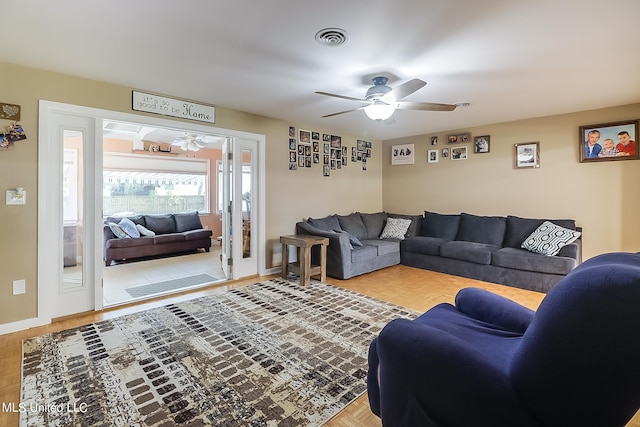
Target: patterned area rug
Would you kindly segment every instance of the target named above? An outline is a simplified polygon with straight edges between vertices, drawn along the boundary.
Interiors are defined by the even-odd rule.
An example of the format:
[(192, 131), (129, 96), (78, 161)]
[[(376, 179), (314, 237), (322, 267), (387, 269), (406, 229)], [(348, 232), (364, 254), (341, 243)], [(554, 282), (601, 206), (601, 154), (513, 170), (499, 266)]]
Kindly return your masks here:
[(207, 274), (201, 274), (192, 276), (144, 285), (125, 289), (132, 297), (137, 298), (184, 288), (209, 283), (215, 282), (217, 279)]
[(274, 426), (320, 426), (366, 390), (367, 354), (368, 345), (386, 323), (397, 317), (415, 318), (417, 313), (340, 288), (315, 282), (307, 288), (280, 278), (221, 293), (46, 335), (23, 341), (23, 371), (20, 418), (22, 426), (65, 425), (100, 426), (123, 425), (165, 426), (174, 425)]

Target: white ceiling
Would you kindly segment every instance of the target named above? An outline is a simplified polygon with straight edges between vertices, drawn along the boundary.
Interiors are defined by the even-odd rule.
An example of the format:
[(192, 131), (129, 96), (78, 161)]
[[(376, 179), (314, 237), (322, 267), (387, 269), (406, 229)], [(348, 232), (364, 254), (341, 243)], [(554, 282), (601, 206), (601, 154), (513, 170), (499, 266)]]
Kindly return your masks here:
[[(282, 119), (293, 125), (323, 128), (383, 139), (455, 129), (506, 121), (640, 102), (640, 0), (386, 0), (268, 0), (112, 0), (104, 2), (81, 0), (3, 0), (4, 29), (0, 46), (0, 61), (41, 68), (113, 83), (160, 94), (202, 102)], [(451, 112), (396, 111), (394, 124), (372, 122), (360, 111), (325, 119), (322, 115), (358, 107), (356, 102), (317, 95), (316, 90), (362, 98), (370, 84), (370, 78), (380, 74), (389, 76), (391, 88), (412, 78), (424, 79), (429, 84), (404, 100), (443, 103), (470, 102), (471, 106)], [(316, 31), (328, 27), (341, 27), (349, 32), (349, 43), (340, 47), (321, 46), (313, 39)]]

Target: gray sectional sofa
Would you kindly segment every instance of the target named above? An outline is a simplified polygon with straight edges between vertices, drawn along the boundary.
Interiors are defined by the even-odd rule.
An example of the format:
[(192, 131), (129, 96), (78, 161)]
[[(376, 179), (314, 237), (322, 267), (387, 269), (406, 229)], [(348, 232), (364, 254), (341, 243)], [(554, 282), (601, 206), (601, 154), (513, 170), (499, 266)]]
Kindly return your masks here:
[[(296, 224), (296, 233), (319, 235), (331, 239), (327, 251), (327, 274), (332, 277), (345, 279), (399, 263), (414, 267), (537, 291), (546, 292), (581, 262), (581, 238), (562, 247), (556, 256), (541, 255), (521, 248), (521, 244), (546, 220), (508, 216), (479, 216), (465, 213), (450, 215), (427, 212), (422, 215), (397, 215), (381, 212), (372, 214), (356, 213), (344, 216), (334, 215), (317, 219), (312, 218)], [(380, 235), (389, 217), (411, 219), (411, 224), (402, 239), (381, 239)], [(573, 220), (548, 220), (564, 228), (581, 232)], [(354, 239), (363, 245), (354, 245)]]

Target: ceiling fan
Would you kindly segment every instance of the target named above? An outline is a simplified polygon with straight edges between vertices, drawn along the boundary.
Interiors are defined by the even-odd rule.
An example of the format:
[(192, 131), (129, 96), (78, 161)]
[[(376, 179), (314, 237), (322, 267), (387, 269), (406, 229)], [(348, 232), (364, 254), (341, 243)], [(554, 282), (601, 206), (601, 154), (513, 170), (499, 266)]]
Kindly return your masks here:
[(314, 92), (318, 94), (365, 103), (366, 104), (358, 108), (348, 110), (326, 115), (321, 117), (329, 117), (364, 109), (365, 112), (370, 119), (380, 121), (388, 119), (393, 114), (396, 109), (433, 111), (453, 111), (458, 105), (450, 104), (398, 101), (401, 99), (415, 92), (425, 86), (427, 83), (419, 79), (412, 79), (400, 85), (393, 89), (386, 85), (388, 81), (387, 77), (379, 76), (372, 79), (374, 85), (368, 89), (364, 99), (357, 98), (324, 92)]
[(207, 136), (199, 136), (194, 133), (185, 133), (185, 135), (181, 137), (176, 138), (171, 144), (175, 146), (179, 146), (184, 151), (198, 151), (206, 146), (209, 141), (206, 141)]

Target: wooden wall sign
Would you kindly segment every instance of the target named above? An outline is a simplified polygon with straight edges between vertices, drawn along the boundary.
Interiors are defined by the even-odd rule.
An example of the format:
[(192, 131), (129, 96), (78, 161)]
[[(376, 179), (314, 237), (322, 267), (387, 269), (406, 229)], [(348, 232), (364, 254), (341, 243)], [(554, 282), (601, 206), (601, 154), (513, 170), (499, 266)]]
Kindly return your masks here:
[(134, 90), (132, 94), (132, 106), (133, 110), (146, 112), (210, 123), (215, 123), (215, 106), (204, 104), (152, 94), (136, 91)]
[(20, 106), (11, 104), (4, 103), (0, 103), (0, 119), (4, 119), (16, 121), (20, 121)]

